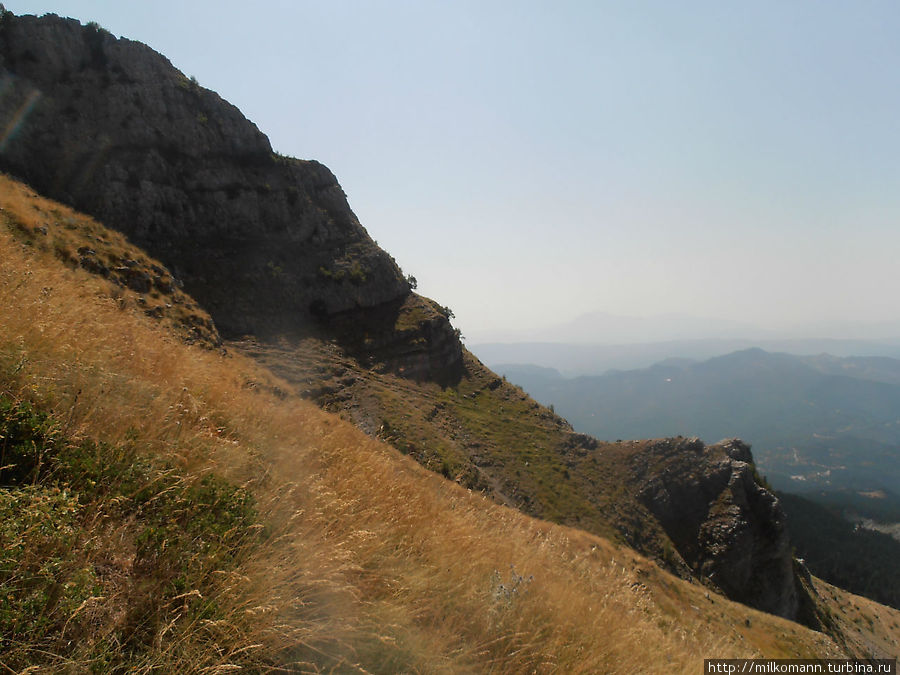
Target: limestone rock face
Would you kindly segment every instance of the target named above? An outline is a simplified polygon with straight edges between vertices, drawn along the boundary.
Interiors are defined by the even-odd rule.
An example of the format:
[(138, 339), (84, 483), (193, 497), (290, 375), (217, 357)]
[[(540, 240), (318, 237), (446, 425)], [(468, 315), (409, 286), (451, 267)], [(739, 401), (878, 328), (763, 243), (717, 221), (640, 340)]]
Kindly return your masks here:
[[(126, 234), (132, 241), (163, 261), (212, 315), (223, 334), (319, 333), (330, 317), (379, 308), (394, 312), (410, 294), (409, 285), (393, 259), (376, 245), (354, 215), (334, 175), (320, 163), (276, 156), (265, 136), (233, 106), (186, 77), (165, 58), (141, 43), (117, 38), (97, 26), (57, 17), (17, 17), (6, 11), (0, 21), (0, 131), (0, 168), (29, 182), (39, 192), (69, 204)], [(446, 318), (430, 316), (425, 332), (439, 343), (456, 339)]]
[(708, 447), (697, 439), (669, 439), (654, 443), (635, 466), (640, 484), (639, 499), (660, 522), (681, 556), (696, 576), (709, 580), (730, 598), (768, 612), (792, 619), (797, 617), (803, 591), (795, 575), (791, 547), (783, 512), (777, 498), (757, 480), (749, 446), (734, 438)]

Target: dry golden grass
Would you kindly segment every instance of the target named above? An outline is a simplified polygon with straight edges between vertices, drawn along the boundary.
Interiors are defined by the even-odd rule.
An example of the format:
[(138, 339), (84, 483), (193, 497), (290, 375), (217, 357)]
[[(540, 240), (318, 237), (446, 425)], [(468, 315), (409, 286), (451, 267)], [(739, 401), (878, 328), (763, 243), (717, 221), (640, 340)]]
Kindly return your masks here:
[[(268, 535), (236, 570), (221, 574), (216, 600), (225, 619), (174, 623), (160, 630), (150, 654), (143, 656), (135, 671), (218, 673), (238, 669), (307, 672), (492, 672), (497, 673), (700, 672), (704, 657), (839, 655), (831, 640), (795, 624), (742, 607), (668, 575), (637, 555), (582, 532), (548, 524), (496, 505), (441, 478), (340, 420), (295, 397), (278, 395), (279, 381), (252, 361), (236, 355), (228, 357), (184, 345), (140, 313), (107, 299), (102, 282), (21, 245), (0, 227), (0, 391), (50, 409), (69, 435), (133, 444), (139, 452), (172, 461), (186, 479), (211, 471), (247, 487), (255, 496)], [(113, 630), (116, 614), (101, 596), (92, 602), (99, 632)], [(75, 650), (67, 667), (83, 669)], [(110, 555), (128, 559), (126, 546)]]
[(845, 651), (855, 656), (864, 657), (874, 653), (892, 656), (897, 659), (900, 654), (900, 612), (861, 596), (855, 595), (814, 577), (814, 587), (819, 596), (828, 607), (835, 627), (835, 632)]
[[(96, 272), (100, 272), (114, 283), (106, 284), (105, 293), (116, 299), (121, 305), (137, 308), (162, 320), (170, 330), (189, 342), (204, 342), (213, 347), (221, 342), (209, 316), (191, 297), (186, 295), (165, 268), (127, 240), (125, 236), (66, 206), (41, 197), (30, 188), (0, 173), (0, 191), (3, 209), (0, 220), (18, 240), (43, 253), (52, 253), (55, 258), (69, 267), (86, 266)], [(129, 284), (129, 277), (141, 277), (146, 285)]]

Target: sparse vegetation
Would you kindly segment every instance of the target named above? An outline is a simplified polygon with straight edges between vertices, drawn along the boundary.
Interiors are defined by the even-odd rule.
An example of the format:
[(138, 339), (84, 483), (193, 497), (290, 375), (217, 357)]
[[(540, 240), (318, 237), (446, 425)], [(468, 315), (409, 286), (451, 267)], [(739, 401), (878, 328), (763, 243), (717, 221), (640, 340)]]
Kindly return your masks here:
[(271, 261), (269, 261), (266, 266), (267, 271), (270, 276), (275, 279), (283, 278), (284, 273), (283, 268), (279, 265)]
[(363, 284), (366, 280), (366, 274), (364, 268), (358, 261), (354, 261), (350, 268), (348, 276), (351, 283), (358, 284)]

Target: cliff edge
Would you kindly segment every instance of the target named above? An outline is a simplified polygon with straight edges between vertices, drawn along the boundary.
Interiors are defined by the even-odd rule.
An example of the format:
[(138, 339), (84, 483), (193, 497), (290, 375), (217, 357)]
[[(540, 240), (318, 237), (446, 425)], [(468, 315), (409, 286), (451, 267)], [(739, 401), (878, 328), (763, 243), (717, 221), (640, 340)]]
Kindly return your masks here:
[(768, 612), (792, 619), (799, 616), (804, 592), (795, 575), (793, 556), (784, 513), (778, 500), (757, 475), (749, 446), (736, 438), (707, 446), (697, 439), (668, 439), (651, 444), (639, 455), (632, 457), (632, 468), (638, 499), (657, 519), (692, 573), (713, 583), (732, 599)]
[[(0, 22), (0, 119), (4, 132), (0, 142), (0, 168), (27, 181), (41, 193), (68, 204), (123, 232), (130, 240), (164, 262), (211, 315), (224, 336), (314, 335), (338, 340), (360, 354), (417, 377), (453, 380), (461, 364), (460, 344), (445, 314), (433, 310), (431, 303), (419, 303), (394, 259), (376, 245), (353, 213), (335, 176), (322, 164), (275, 155), (266, 136), (235, 107), (179, 72), (166, 58), (141, 43), (117, 38), (98, 26), (52, 15), (19, 17), (4, 11)], [(413, 305), (419, 324), (404, 331), (393, 330), (399, 320)], [(368, 344), (355, 339), (361, 331), (369, 334)]]

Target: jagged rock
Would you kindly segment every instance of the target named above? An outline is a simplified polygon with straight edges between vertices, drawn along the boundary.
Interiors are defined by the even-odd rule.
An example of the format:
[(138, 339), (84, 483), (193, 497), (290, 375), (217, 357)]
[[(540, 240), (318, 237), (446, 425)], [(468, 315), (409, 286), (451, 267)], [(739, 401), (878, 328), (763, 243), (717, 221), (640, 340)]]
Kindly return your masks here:
[[(51, 15), (17, 17), (6, 11), (0, 20), (0, 125), (17, 130), (0, 147), (0, 168), (26, 180), (41, 193), (69, 204), (119, 230), (165, 264), (212, 316), (225, 335), (322, 334), (345, 338), (340, 326), (353, 324), (352, 335), (401, 307), (411, 291), (408, 282), (392, 258), (375, 244), (354, 215), (334, 175), (320, 163), (276, 156), (266, 137), (232, 105), (183, 75), (164, 57), (141, 43), (116, 38), (102, 28)], [(390, 360), (415, 376), (429, 376), (437, 363), (443, 375), (461, 368), (460, 344), (446, 317), (433, 313), (419, 321), (420, 347)], [(408, 342), (393, 334), (367, 330), (378, 342), (404, 348)], [(382, 323), (393, 326), (392, 316)]]
[[(728, 457), (733, 460), (752, 464), (753, 460), (750, 446), (739, 439), (734, 438), (720, 441), (717, 445), (721, 447)], [(699, 439), (692, 440), (699, 442)]]
[(706, 447), (699, 439), (669, 439), (653, 443), (633, 461), (639, 486), (638, 498), (658, 520), (682, 557), (695, 575), (711, 582), (731, 598), (762, 610), (792, 619), (797, 617), (802, 589), (795, 574), (791, 548), (783, 512), (777, 498), (757, 480), (749, 446), (735, 438)]

